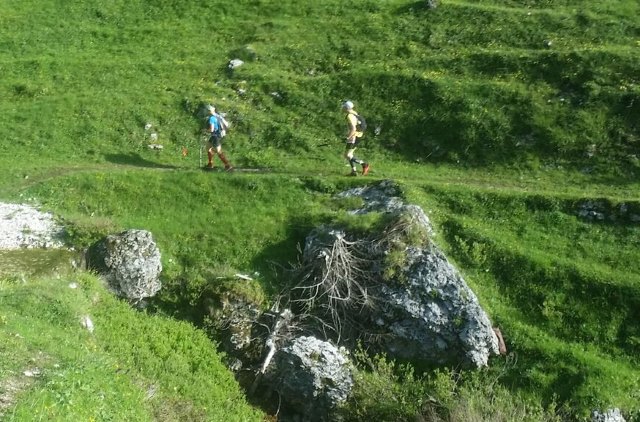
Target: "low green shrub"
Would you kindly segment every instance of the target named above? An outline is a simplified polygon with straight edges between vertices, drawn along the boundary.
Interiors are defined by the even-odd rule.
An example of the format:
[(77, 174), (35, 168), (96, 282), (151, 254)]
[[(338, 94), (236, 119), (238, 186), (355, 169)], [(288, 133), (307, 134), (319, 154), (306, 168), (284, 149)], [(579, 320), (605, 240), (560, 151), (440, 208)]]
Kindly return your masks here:
[[(106, 291), (99, 281), (92, 276), (76, 273), (71, 289), (69, 279), (48, 279), (0, 284), (0, 337), (5, 347), (0, 347), (0, 388), (19, 389), (8, 397), (10, 401), (8, 410), (3, 401), (4, 418), (13, 421), (31, 421), (34, 417), (49, 420), (235, 420), (239, 421), (262, 420), (262, 415), (248, 405), (238, 385), (222, 363), (213, 343), (191, 325), (135, 311)], [(82, 323), (90, 318), (92, 331), (83, 328)], [(27, 371), (36, 374), (30, 379), (23, 375)]]
[(373, 419), (381, 421), (447, 421), (451, 422), (482, 421), (509, 421), (520, 420), (532, 422), (539, 421), (560, 421), (569, 414), (558, 410), (553, 401), (545, 408), (539, 403), (532, 402), (507, 389), (501, 382), (502, 373), (511, 363), (502, 364), (493, 369), (457, 372), (450, 369), (439, 369), (419, 374), (408, 364), (402, 364), (388, 359), (381, 355), (370, 357), (361, 348), (354, 356), (356, 361), (355, 384), (353, 393), (342, 410), (347, 415), (346, 420), (360, 420)]

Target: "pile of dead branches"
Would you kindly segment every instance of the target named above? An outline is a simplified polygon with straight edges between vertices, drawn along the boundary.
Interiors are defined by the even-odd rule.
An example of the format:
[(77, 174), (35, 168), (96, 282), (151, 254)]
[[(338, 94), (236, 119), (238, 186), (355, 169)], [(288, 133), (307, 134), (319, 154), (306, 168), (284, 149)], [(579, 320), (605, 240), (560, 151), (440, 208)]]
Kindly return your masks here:
[(323, 237), (323, 241), (317, 241), (305, 250), (303, 261), (296, 270), (296, 283), (290, 291), (291, 301), (298, 314), (310, 316), (319, 322), (326, 334), (333, 333), (338, 342), (347, 329), (352, 328), (353, 319), (351, 315), (375, 307), (375, 299), (371, 293), (371, 287), (376, 281), (375, 261), (372, 257), (374, 244), (367, 240), (348, 240), (344, 232), (333, 230)]

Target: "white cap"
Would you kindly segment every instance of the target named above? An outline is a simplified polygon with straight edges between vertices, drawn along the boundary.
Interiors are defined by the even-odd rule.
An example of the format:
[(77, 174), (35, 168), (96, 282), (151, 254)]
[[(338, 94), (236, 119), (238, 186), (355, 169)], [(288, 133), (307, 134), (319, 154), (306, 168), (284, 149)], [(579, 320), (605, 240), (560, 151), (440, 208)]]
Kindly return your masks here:
[(213, 105), (208, 105), (207, 107), (208, 111), (213, 112), (211, 111), (215, 111), (215, 106)]
[(342, 105), (342, 108), (345, 109), (349, 110), (353, 109), (354, 105), (353, 102), (349, 101), (345, 101)]

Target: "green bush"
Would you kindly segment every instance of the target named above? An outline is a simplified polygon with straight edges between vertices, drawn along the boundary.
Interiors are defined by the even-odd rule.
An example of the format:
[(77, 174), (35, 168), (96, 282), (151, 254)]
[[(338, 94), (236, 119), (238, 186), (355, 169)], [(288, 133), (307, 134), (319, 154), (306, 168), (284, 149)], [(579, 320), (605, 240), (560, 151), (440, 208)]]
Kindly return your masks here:
[(410, 365), (397, 363), (382, 356), (369, 357), (362, 349), (355, 354), (357, 368), (353, 393), (343, 409), (347, 416), (347, 420), (360, 420), (373, 419), (383, 421), (448, 421), (453, 422), (476, 421), (561, 421), (568, 413), (557, 410), (553, 401), (544, 409), (541, 404), (526, 400), (514, 392), (510, 391), (501, 384), (502, 373), (511, 363), (488, 370), (458, 372), (448, 369), (442, 369), (418, 375)]

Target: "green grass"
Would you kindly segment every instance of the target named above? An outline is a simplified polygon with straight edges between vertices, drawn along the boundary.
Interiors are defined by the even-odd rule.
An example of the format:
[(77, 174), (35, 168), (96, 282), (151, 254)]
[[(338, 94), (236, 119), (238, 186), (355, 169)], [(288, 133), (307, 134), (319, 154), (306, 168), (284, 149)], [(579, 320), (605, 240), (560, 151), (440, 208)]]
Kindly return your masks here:
[[(531, 195), (507, 195), (488, 192), (469, 192), (463, 189), (426, 187), (428, 206), (436, 208), (431, 215), (442, 230), (439, 237), (450, 253), (450, 257), (464, 268), (470, 282), (494, 317), (494, 323), (499, 324), (513, 353), (518, 356), (518, 364), (506, 372), (507, 383), (516, 389), (523, 389), (535, 395), (543, 395), (548, 402), (555, 397), (577, 408), (584, 406), (596, 407), (616, 402), (627, 408), (635, 409), (637, 398), (630, 392), (637, 391), (640, 375), (633, 369), (638, 363), (637, 310), (640, 297), (640, 268), (637, 261), (637, 241), (640, 229), (636, 223), (586, 222), (576, 216), (575, 200), (547, 196)], [(617, 395), (615, 391), (626, 391), (629, 395)]]
[[(254, 274), (267, 297), (282, 288), (281, 268), (298, 259), (297, 248), (315, 225), (333, 221), (354, 223), (342, 215), (345, 206), (330, 195), (365, 181), (344, 179), (342, 100), (351, 98), (372, 128), (358, 154), (373, 163), (369, 180), (394, 179), (400, 183), (409, 201), (422, 205), (435, 223), (437, 242), (459, 267), (496, 324), (501, 326), (515, 362), (499, 376), (489, 370), (480, 389), (504, 404), (512, 394), (534, 403), (532, 420), (553, 414), (552, 403), (565, 407), (567, 418), (584, 418), (594, 407), (618, 406), (637, 418), (640, 276), (637, 221), (585, 222), (575, 215), (584, 200), (599, 200), (612, 212), (623, 203), (636, 215), (640, 206), (640, 58), (640, 7), (636, 1), (520, 0), (441, 1), (434, 11), (417, 1), (300, 2), (255, 0), (208, 4), (173, 0), (112, 1), (104, 4), (47, 0), (39, 2), (8, 0), (0, 3), (0, 165), (0, 199), (38, 204), (60, 216), (69, 228), (69, 242), (81, 249), (106, 234), (129, 228), (150, 229), (162, 252), (164, 288), (148, 312), (133, 312), (109, 297), (88, 277), (81, 290), (69, 290), (63, 281), (43, 279), (39, 267), (53, 266), (65, 257), (41, 256), (38, 265), (22, 265), (33, 257), (2, 253), (4, 282), (0, 286), (0, 384), (14, 382), (32, 358), (47, 371), (22, 386), (10, 414), (15, 420), (28, 420), (28, 408), (37, 409), (43, 419), (212, 420), (254, 418), (206, 337), (191, 324), (203, 322), (198, 298), (208, 287), (223, 288), (235, 272)], [(203, 121), (199, 109), (213, 102), (233, 124), (223, 148), (235, 166), (269, 168), (270, 173), (205, 173), (198, 170)], [(419, 407), (393, 405), (398, 396), (419, 397), (424, 386), (415, 380), (414, 391), (399, 389), (379, 404), (392, 414), (407, 417)], [(473, 381), (453, 395), (458, 405), (437, 394), (452, 418), (470, 408), (490, 419), (484, 408), (467, 406)], [(92, 311), (98, 328), (93, 336), (77, 329), (79, 314)], [(235, 57), (246, 63), (232, 72), (226, 66)], [(155, 132), (163, 151), (147, 149)], [(399, 381), (383, 371), (384, 382)], [(356, 414), (376, 413), (372, 405)], [(158, 395), (146, 398), (152, 384)]]
[[(26, 283), (2, 279), (0, 295), (0, 335), (2, 342), (0, 349), (0, 391), (5, 390), (10, 382), (24, 387), (16, 395), (17, 403), (4, 413), (5, 420), (186, 420), (261, 420), (260, 415), (245, 403), (238, 385), (222, 364), (213, 343), (190, 325), (160, 317), (149, 316), (135, 311), (111, 296), (93, 277), (80, 275), (80, 278), (36, 279)], [(81, 320), (86, 314), (92, 319), (96, 331), (90, 333), (81, 327)], [(30, 381), (23, 375), (25, 371), (36, 370), (41, 374)], [(69, 289), (70, 280), (75, 280), (79, 288)]]

